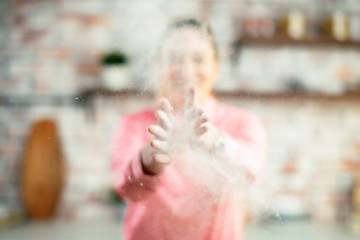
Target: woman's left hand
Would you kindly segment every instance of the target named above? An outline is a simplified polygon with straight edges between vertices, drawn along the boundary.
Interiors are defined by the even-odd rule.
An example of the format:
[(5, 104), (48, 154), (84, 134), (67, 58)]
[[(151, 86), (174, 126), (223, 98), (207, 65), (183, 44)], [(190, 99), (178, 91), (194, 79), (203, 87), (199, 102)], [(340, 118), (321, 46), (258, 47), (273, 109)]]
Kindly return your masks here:
[(188, 100), (185, 108), (184, 115), (187, 124), (190, 146), (200, 147), (202, 150), (211, 151), (214, 147), (217, 139), (221, 132), (212, 124), (210, 122), (204, 111), (196, 102), (196, 95), (195, 88), (189, 88)]

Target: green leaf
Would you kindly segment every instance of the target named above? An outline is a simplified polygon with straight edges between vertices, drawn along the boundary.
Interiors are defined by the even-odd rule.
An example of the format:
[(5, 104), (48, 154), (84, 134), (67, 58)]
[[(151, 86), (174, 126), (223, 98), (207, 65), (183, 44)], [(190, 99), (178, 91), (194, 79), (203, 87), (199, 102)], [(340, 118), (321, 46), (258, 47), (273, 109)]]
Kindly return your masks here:
[(129, 62), (128, 58), (125, 53), (117, 51), (115, 52), (111, 52), (107, 54), (104, 55), (101, 60), (102, 65), (123, 65)]

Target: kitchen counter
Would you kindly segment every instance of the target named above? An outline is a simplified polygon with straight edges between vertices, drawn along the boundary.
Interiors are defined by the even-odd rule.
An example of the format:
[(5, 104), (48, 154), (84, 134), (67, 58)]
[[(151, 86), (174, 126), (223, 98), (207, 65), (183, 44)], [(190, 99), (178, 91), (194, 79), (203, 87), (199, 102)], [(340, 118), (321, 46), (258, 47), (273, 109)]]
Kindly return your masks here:
[(314, 223), (310, 221), (286, 221), (282, 222), (278, 222), (256, 225), (248, 226), (246, 230), (246, 240), (280, 240), (284, 239), (289, 240), (351, 240), (356, 240), (360, 239), (360, 236), (352, 234), (343, 227), (336, 225)]
[[(0, 240), (37, 240), (41, 239), (62, 240), (76, 239), (77, 240), (99, 240), (122, 240), (121, 223), (114, 221), (106, 221), (100, 220), (98, 221), (64, 222), (32, 222), (26, 223), (20, 226), (14, 227), (7, 229), (0, 229)], [(298, 240), (302, 239), (311, 240), (352, 240), (359, 239), (359, 236), (353, 235), (338, 226), (332, 225), (324, 225), (312, 223), (309, 221), (303, 221), (293, 222), (280, 222), (257, 225), (251, 225), (246, 228), (246, 240), (278, 240), (285, 239)]]

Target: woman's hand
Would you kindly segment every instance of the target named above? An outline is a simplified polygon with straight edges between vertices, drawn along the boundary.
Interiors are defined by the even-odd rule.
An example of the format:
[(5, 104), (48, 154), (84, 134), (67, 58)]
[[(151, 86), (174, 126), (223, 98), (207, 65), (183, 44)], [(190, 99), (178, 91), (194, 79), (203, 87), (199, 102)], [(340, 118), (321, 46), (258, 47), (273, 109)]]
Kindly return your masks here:
[(141, 159), (144, 171), (149, 174), (155, 175), (161, 172), (166, 165), (170, 164), (173, 160), (172, 156), (173, 146), (172, 141), (174, 137), (174, 132), (176, 129), (175, 119), (172, 107), (167, 99), (162, 99), (160, 102), (160, 108), (155, 114), (159, 124), (149, 126), (148, 131), (154, 136), (144, 147), (141, 152)]
[(191, 88), (189, 91), (186, 105), (183, 114), (176, 116), (171, 105), (167, 99), (162, 99), (160, 102), (160, 109), (155, 114), (159, 124), (149, 126), (148, 131), (154, 136), (143, 148), (141, 152), (141, 159), (144, 171), (149, 174), (155, 175), (161, 172), (165, 166), (173, 163), (174, 155), (190, 149), (195, 150), (199, 149), (207, 151), (211, 151), (214, 147), (216, 139), (219, 135), (220, 131), (209, 122), (209, 118), (205, 114), (203, 109), (197, 105), (196, 100), (195, 89)]
[(185, 117), (188, 127), (188, 133), (190, 141), (190, 145), (196, 148), (200, 148), (202, 150), (208, 151), (212, 151), (216, 144), (215, 144), (218, 138), (221, 134), (220, 130), (216, 128), (213, 124), (210, 123), (209, 118), (205, 114), (203, 109), (197, 105), (196, 100), (196, 93), (194, 87), (189, 90), (188, 102), (185, 111)]

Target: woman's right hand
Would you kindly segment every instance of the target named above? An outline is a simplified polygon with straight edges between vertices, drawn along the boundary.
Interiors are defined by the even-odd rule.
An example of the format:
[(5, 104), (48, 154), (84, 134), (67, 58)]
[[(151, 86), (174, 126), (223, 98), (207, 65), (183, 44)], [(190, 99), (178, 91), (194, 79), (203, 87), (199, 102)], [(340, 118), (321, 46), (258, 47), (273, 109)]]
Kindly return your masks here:
[(155, 175), (161, 172), (166, 165), (172, 163), (173, 159), (171, 155), (171, 149), (172, 145), (170, 142), (173, 138), (174, 133), (175, 129), (175, 118), (173, 113), (173, 109), (171, 105), (167, 99), (162, 99), (160, 102), (160, 108), (155, 114), (159, 124), (149, 126), (148, 131), (154, 136), (143, 148), (141, 152), (141, 160), (144, 172), (148, 174)]

